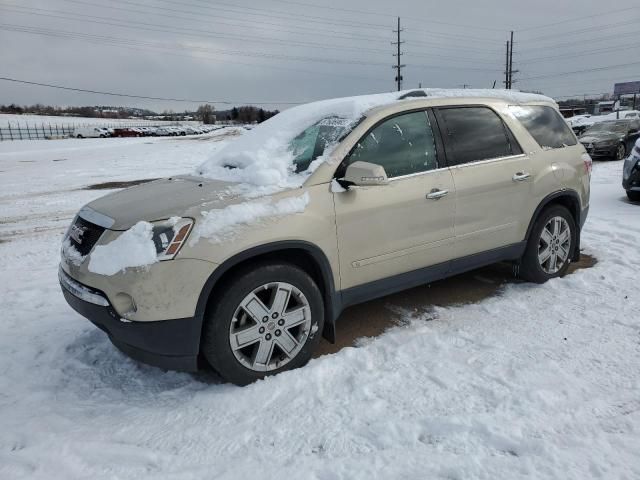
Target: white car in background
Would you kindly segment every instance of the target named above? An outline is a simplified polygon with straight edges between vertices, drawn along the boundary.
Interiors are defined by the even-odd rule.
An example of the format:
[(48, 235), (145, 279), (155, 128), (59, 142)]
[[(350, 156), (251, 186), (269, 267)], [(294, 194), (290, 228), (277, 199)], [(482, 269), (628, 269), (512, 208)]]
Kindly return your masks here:
[(100, 127), (85, 127), (81, 128), (75, 128), (71, 136), (75, 138), (104, 138), (110, 135), (107, 130)]

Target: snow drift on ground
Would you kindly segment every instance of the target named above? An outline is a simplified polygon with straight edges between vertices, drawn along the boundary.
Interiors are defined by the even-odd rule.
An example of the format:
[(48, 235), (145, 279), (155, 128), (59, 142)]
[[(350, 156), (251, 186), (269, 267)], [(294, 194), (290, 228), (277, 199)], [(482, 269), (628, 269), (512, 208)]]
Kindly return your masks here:
[(60, 239), (79, 206), (105, 192), (80, 189), (92, 183), (169, 175), (194, 168), (214, 143), (172, 139), (115, 143), (111, 140), (0, 143), (0, 269), (4, 277), (0, 290), (0, 479), (129, 479), (367, 479), (628, 479), (640, 479), (640, 296), (638, 292), (640, 205), (629, 204), (620, 185), (622, 162), (594, 163), (591, 210), (583, 234), (583, 248), (598, 259), (598, 265), (544, 285), (510, 284), (497, 295), (473, 304), (438, 309), (425, 303), (424, 312), (403, 312), (391, 303), (387, 313), (403, 324), (335, 354), (312, 360), (308, 366), (242, 388), (219, 383), (215, 375), (166, 372), (139, 364), (117, 351), (104, 334), (66, 306), (56, 279)]

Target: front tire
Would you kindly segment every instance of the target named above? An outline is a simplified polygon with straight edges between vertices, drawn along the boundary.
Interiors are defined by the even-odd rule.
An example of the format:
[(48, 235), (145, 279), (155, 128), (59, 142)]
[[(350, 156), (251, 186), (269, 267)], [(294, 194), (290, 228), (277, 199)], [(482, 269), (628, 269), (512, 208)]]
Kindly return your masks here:
[(616, 148), (615, 155), (615, 160), (622, 160), (626, 158), (626, 147), (624, 143), (620, 143)]
[(630, 201), (636, 202), (640, 202), (640, 191), (626, 191), (627, 196)]
[(311, 277), (297, 266), (286, 263), (264, 263), (240, 270), (224, 284), (223, 290), (218, 292), (206, 314), (201, 350), (208, 363), (227, 381), (240, 385), (246, 385), (262, 378), (306, 365), (320, 340), (324, 319), (323, 299), (320, 291)]
[(523, 279), (536, 283), (543, 283), (552, 278), (564, 276), (568, 269), (576, 246), (577, 234), (577, 229), (574, 218), (566, 207), (555, 205), (541, 212), (534, 225), (525, 252), (521, 260), (520, 275)]

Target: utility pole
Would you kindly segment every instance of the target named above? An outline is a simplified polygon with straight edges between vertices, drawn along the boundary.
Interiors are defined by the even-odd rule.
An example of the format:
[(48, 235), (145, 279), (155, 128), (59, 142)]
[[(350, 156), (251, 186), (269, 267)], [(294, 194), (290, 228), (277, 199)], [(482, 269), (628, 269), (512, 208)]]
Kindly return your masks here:
[(396, 75), (395, 80), (397, 83), (397, 89), (399, 92), (402, 88), (402, 82), (403, 78), (401, 74), (401, 69), (407, 65), (401, 64), (401, 57), (403, 54), (401, 51), (401, 45), (405, 42), (401, 40), (401, 33), (403, 30), (401, 29), (400, 16), (397, 19), (397, 30), (393, 30), (394, 33), (397, 33), (397, 42), (391, 42), (391, 44), (397, 46), (397, 53), (393, 54), (393, 56), (397, 57), (397, 64), (391, 67), (396, 70)]
[(509, 61), (510, 43), (508, 40), (506, 43), (506, 50), (505, 71), (505, 79), (504, 81), (505, 89), (509, 89), (510, 88), (509, 83)]
[(513, 73), (518, 73), (518, 70), (513, 71), (513, 56), (514, 36), (514, 32), (512, 31), (510, 32), (509, 53), (509, 77), (508, 81), (509, 85), (508, 88), (511, 89), (513, 88)]

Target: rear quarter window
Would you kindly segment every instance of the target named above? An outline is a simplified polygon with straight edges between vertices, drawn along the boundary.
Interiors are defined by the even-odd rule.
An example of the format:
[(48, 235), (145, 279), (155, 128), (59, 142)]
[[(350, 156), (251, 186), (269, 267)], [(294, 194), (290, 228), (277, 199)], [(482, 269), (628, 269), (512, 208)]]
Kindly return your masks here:
[(576, 139), (568, 125), (555, 109), (549, 106), (511, 106), (510, 110), (543, 149), (553, 149), (576, 145), (577, 143)]

